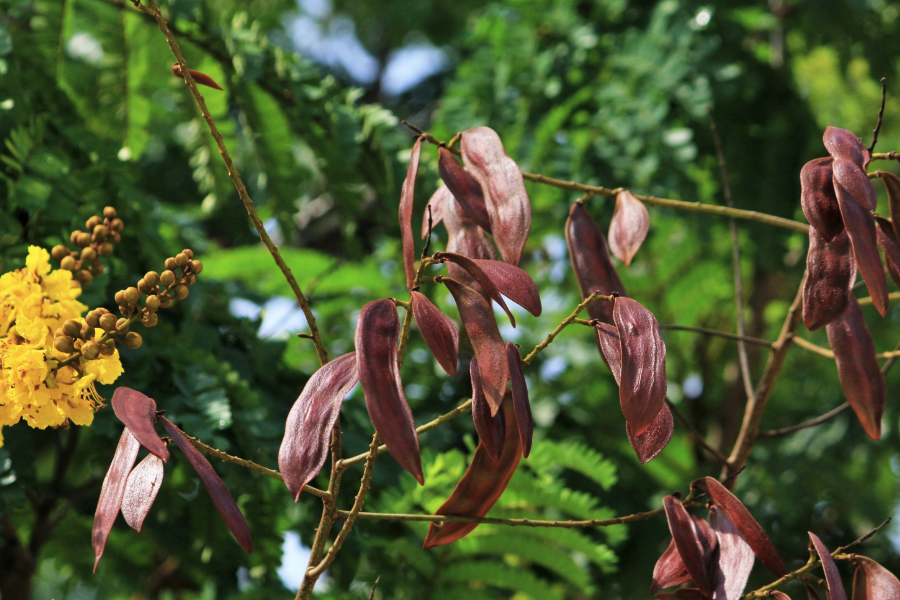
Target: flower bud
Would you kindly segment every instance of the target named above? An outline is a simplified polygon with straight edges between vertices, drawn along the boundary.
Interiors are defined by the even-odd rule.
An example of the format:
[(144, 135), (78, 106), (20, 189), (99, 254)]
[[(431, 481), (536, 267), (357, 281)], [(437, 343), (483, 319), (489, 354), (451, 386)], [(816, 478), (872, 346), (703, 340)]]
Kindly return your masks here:
[(62, 328), (65, 334), (70, 337), (77, 337), (80, 335), (82, 326), (79, 322), (73, 319), (68, 319), (64, 324)]
[(124, 292), (124, 296), (128, 304), (136, 304), (140, 298), (141, 295), (139, 290), (134, 287), (128, 287)]
[(104, 217), (108, 219), (113, 219), (117, 217), (117, 212), (115, 208), (110, 206), (104, 207), (103, 213)]
[(93, 310), (99, 314), (101, 316), (105, 314), (109, 314), (109, 310), (103, 307), (99, 307)]
[(137, 284), (137, 288), (142, 294), (149, 295), (152, 293), (152, 287), (147, 283), (145, 279), (141, 278)]
[(112, 232), (108, 237), (108, 238), (113, 244), (117, 244), (121, 242), (121, 237), (120, 233), (116, 232)]
[(132, 310), (129, 306), (125, 306), (121, 305), (118, 307), (120, 314), (127, 316), (130, 316)]
[(85, 323), (82, 328), (81, 335), (83, 339), (88, 340), (92, 340), (95, 338), (96, 332), (95, 328), (89, 326)]
[(157, 325), (158, 319), (158, 314), (152, 313), (143, 318), (143, 322), (146, 327), (152, 327)]
[(159, 309), (160, 305), (160, 301), (159, 297), (155, 295), (151, 295), (146, 298), (145, 302), (145, 306), (151, 313), (155, 313)]
[(166, 296), (160, 298), (160, 308), (167, 308), (171, 306), (173, 301), (171, 297)]
[(46, 388), (51, 389), (55, 389), (57, 386), (57, 378), (55, 372), (49, 372), (44, 381)]
[(201, 273), (203, 269), (203, 265), (201, 261), (197, 260), (191, 260), (191, 269), (192, 273), (196, 275)]
[(160, 277), (161, 283), (167, 288), (175, 283), (176, 279), (175, 273), (171, 270), (165, 270)]
[(119, 290), (121, 291), (116, 292), (114, 298), (116, 303), (121, 306), (126, 304), (125, 298), (125, 294), (124, 290)]
[[(53, 334), (54, 338), (66, 335), (64, 330), (63, 327), (60, 327), (55, 330)], [(14, 328), (10, 328), (7, 335), (11, 336), (12, 338), (15, 334)]]
[(187, 298), (189, 294), (189, 291), (186, 285), (179, 285), (174, 288), (173, 292), (174, 296), (177, 300), (183, 300)]
[(97, 225), (101, 224), (102, 220), (100, 217), (95, 215), (88, 219), (86, 223), (86, 229), (91, 232)]
[(99, 262), (96, 262), (91, 265), (90, 270), (91, 274), (95, 276), (101, 275), (104, 272), (105, 268), (103, 264)]
[(74, 340), (69, 337), (64, 336), (62, 337), (55, 338), (54, 343), (54, 347), (59, 351), (65, 353), (70, 353), (74, 351)]
[(89, 270), (79, 270), (75, 275), (75, 277), (82, 286), (86, 286), (92, 284), (93, 276)]
[(67, 256), (62, 259), (60, 267), (65, 270), (74, 271), (76, 267), (76, 260), (70, 256)]
[(80, 350), (84, 344), (84, 341), (80, 339), (75, 339), (74, 342), (74, 348), (76, 351), (80, 351)]
[(158, 283), (160, 278), (158, 273), (154, 271), (150, 271), (145, 274), (144, 279), (146, 283), (150, 286), (154, 286)]
[(57, 245), (51, 250), (51, 255), (55, 260), (60, 261), (64, 258), (70, 254), (69, 249), (62, 245)]
[(108, 232), (107, 225), (99, 224), (94, 227), (93, 231), (93, 235), (98, 238), (102, 238), (106, 236)]
[(141, 335), (135, 332), (129, 332), (126, 336), (124, 343), (127, 348), (131, 349), (135, 349), (139, 348), (142, 344), (142, 339)]
[(124, 227), (123, 220), (116, 218), (110, 224), (109, 229), (117, 233), (121, 231)]
[(100, 345), (100, 351), (102, 355), (107, 356), (112, 355), (115, 351), (115, 344), (114, 340), (110, 339)]
[(97, 253), (95, 249), (91, 247), (86, 247), (81, 253), (81, 257), (82, 261), (93, 262), (97, 257)]
[(192, 250), (190, 249), (185, 249), (181, 252), (184, 254), (189, 258), (187, 259), (192, 259), (194, 254)]
[(178, 266), (175, 258), (171, 257), (170, 257), (165, 260), (165, 268), (170, 271), (174, 271), (177, 267)]
[(99, 326), (99, 321), (101, 314), (97, 310), (93, 310), (88, 312), (85, 318), (86, 323), (91, 327), (95, 328)]
[(79, 233), (79, 234), (75, 242), (78, 246), (84, 248), (90, 246), (92, 241), (91, 233)]
[(70, 238), (70, 242), (77, 245), (77, 241), (82, 233), (80, 230), (76, 230), (71, 233)]
[(81, 350), (82, 355), (88, 360), (93, 360), (97, 358), (100, 354), (101, 346), (94, 341), (87, 341), (83, 346)]
[(185, 285), (191, 286), (192, 285), (196, 282), (196, 276), (192, 274), (188, 274), (184, 276), (184, 281)]
[(108, 332), (113, 330), (116, 326), (117, 320), (114, 314), (104, 314), (99, 321), (100, 326), (103, 330)]
[(103, 243), (98, 246), (98, 252), (100, 256), (110, 256), (113, 250), (113, 244), (106, 242)]
[(116, 321), (116, 331), (121, 334), (128, 332), (129, 326), (128, 319), (121, 318)]
[(188, 263), (189, 259), (187, 255), (183, 253), (178, 253), (174, 258), (175, 262), (178, 267), (184, 267)]

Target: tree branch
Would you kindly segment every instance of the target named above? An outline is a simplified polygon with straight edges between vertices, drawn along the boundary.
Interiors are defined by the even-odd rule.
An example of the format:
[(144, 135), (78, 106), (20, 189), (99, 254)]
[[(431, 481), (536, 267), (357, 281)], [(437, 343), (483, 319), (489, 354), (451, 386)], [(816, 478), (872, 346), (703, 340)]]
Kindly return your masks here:
[(590, 302), (598, 300), (609, 301), (613, 300), (613, 296), (605, 296), (598, 293), (595, 293), (582, 301), (569, 316), (564, 319), (556, 328), (547, 335), (545, 339), (534, 348), (523, 360), (524, 365), (529, 365), (536, 355), (550, 345), (563, 329), (574, 322), (579, 314)]
[(879, 133), (882, 125), (886, 101), (886, 80), (883, 76), (880, 81), (882, 86), (882, 95), (881, 104), (875, 128), (873, 131), (873, 136), (871, 144), (868, 149), (870, 156), (873, 152), (877, 142)]
[(734, 340), (739, 340), (747, 343), (764, 346), (764, 347), (773, 348), (773, 343), (763, 339), (735, 334), (707, 328), (686, 326), (667, 324), (659, 324), (660, 328), (669, 330), (691, 332)]

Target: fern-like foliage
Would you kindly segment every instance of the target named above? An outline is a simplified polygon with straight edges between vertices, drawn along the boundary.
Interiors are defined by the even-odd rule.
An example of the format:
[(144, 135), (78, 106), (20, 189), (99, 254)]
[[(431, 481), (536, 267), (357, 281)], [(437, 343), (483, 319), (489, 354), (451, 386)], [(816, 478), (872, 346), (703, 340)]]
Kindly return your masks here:
[[(474, 600), (503, 598), (560, 600), (591, 597), (595, 591), (591, 581), (599, 574), (616, 571), (617, 558), (610, 546), (622, 541), (626, 535), (623, 525), (598, 530), (481, 525), (466, 537), (447, 546), (426, 550), (421, 547), (428, 528), (428, 523), (405, 522), (396, 526), (406, 528), (407, 535), (397, 534), (390, 543), (378, 538), (385, 557), (396, 560), (402, 568), (391, 574), (381, 572), (382, 578), (389, 577), (392, 597), (437, 600), (459, 599)], [(489, 517), (553, 520), (605, 519), (614, 516), (593, 495), (567, 488), (563, 479), (576, 473), (587, 478), (603, 492), (616, 483), (616, 467), (597, 452), (580, 443), (545, 441), (535, 445), (531, 456), (522, 462), (501, 498), (489, 513)], [(437, 455), (422, 455), (427, 485), (422, 488), (408, 481), (399, 489), (383, 493), (368, 508), (374, 511), (396, 513), (433, 513), (443, 503), (467, 468), (470, 457), (457, 450)]]

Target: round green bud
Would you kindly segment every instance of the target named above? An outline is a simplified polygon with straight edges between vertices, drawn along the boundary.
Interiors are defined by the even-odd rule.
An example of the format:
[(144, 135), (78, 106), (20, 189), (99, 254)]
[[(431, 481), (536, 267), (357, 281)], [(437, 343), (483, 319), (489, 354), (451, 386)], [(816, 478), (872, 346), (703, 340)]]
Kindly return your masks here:
[(73, 319), (68, 319), (64, 324), (62, 328), (64, 333), (68, 336), (73, 338), (80, 336), (81, 331), (82, 327), (81, 323)]
[(108, 332), (114, 330), (116, 327), (117, 320), (114, 314), (105, 314), (100, 317), (99, 324), (103, 330)]
[(78, 282), (84, 286), (90, 285), (92, 283), (93, 277), (89, 270), (80, 270), (75, 274), (75, 278), (79, 281)]
[(174, 288), (173, 292), (174, 296), (177, 300), (183, 300), (187, 298), (189, 294), (189, 290), (187, 286), (183, 285), (179, 285)]
[(175, 258), (171, 257), (170, 257), (165, 260), (165, 268), (170, 271), (174, 271), (177, 267), (178, 266)]
[(101, 346), (94, 341), (87, 341), (83, 346), (81, 350), (82, 355), (88, 360), (93, 360), (97, 358), (100, 354)]
[(98, 252), (100, 256), (110, 256), (113, 250), (113, 245), (108, 242), (104, 242), (98, 246)]
[(70, 337), (62, 336), (64, 337), (59, 337), (54, 340), (54, 347), (59, 351), (65, 353), (70, 353), (74, 351), (74, 340)]
[(93, 311), (88, 312), (85, 318), (86, 323), (91, 327), (95, 328), (99, 326), (99, 320), (101, 315), (102, 314), (95, 310), (91, 310)]
[(129, 326), (128, 319), (121, 318), (116, 321), (116, 331), (121, 334), (128, 332)]
[(203, 269), (203, 265), (201, 261), (197, 260), (191, 260), (191, 270), (193, 274), (197, 275), (201, 273)]
[(86, 229), (91, 232), (97, 225), (101, 224), (102, 220), (99, 216), (93, 216), (87, 220), (86, 225)]
[(146, 298), (145, 302), (145, 306), (151, 313), (155, 313), (159, 309), (160, 305), (160, 301), (159, 297), (155, 295), (151, 295)]
[(108, 219), (113, 219), (117, 217), (117, 212), (115, 208), (110, 206), (106, 206), (103, 211), (104, 217)]
[(55, 260), (60, 261), (67, 256), (69, 256), (70, 252), (69, 249), (62, 245), (56, 245), (51, 251), (51, 255)]
[(76, 261), (72, 256), (67, 256), (62, 259), (60, 267), (65, 270), (74, 271), (76, 267)]
[(75, 242), (78, 246), (84, 248), (90, 246), (92, 241), (91, 233), (79, 233), (79, 234)]
[(139, 290), (135, 287), (128, 287), (124, 292), (124, 297), (128, 304), (136, 304), (140, 298), (141, 294)]
[(91, 247), (86, 247), (81, 253), (81, 258), (83, 261), (92, 262), (97, 258), (97, 253), (95, 249)]
[(142, 339), (141, 335), (135, 332), (129, 332), (126, 336), (124, 343), (127, 348), (131, 349), (135, 349), (139, 348), (142, 344)]
[(179, 267), (184, 267), (188, 263), (189, 259), (187, 255), (183, 253), (179, 253), (174, 257), (176, 265)]
[(144, 279), (146, 283), (150, 286), (155, 286), (159, 283), (160, 277), (158, 273), (154, 271), (150, 271), (145, 274)]
[(175, 283), (176, 279), (175, 273), (171, 270), (166, 270), (161, 274), (160, 279), (161, 283), (167, 288)]

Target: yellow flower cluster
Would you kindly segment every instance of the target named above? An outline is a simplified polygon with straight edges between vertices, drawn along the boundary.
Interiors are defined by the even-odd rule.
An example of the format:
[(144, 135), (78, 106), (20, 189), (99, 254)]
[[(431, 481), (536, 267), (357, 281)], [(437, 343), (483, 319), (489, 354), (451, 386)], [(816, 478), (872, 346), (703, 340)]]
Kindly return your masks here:
[[(58, 367), (58, 363), (67, 356), (55, 349), (53, 333), (69, 319), (82, 321), (81, 314), (89, 308), (77, 300), (81, 293), (80, 285), (72, 280), (72, 272), (63, 269), (51, 271), (48, 251), (32, 245), (26, 260), (26, 268), (0, 275), (0, 427), (12, 425), (23, 419), (32, 427), (41, 428), (61, 426), (69, 420), (78, 425), (91, 425), (95, 411), (103, 404), (94, 386), (95, 382), (106, 384), (114, 382), (123, 371), (117, 350), (111, 355), (88, 361), (78, 370), (70, 366)], [(4, 443), (0, 429), (0, 447)], [(104, 333), (98, 330), (97, 337)]]

